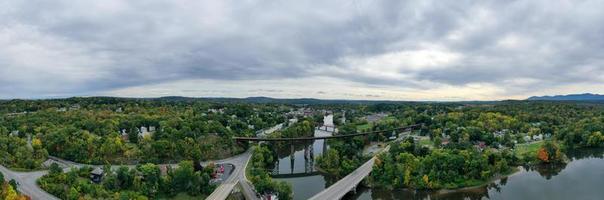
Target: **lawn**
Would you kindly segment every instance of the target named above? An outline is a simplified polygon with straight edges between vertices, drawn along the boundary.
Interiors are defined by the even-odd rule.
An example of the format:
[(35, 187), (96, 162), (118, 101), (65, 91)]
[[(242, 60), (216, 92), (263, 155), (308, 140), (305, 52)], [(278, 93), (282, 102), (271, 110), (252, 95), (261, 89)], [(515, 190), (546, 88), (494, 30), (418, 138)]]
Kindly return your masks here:
[(397, 120), (396, 117), (390, 115), (385, 117), (382, 119), (378, 121), (382, 122), (392, 122)]
[(523, 158), (524, 155), (529, 154), (535, 154), (539, 148), (540, 148), (544, 141), (542, 140), (543, 141), (534, 142), (526, 144), (519, 144), (515, 146), (514, 152), (521, 158)]
[(433, 142), (428, 138), (422, 138), (419, 142), (420, 146), (424, 146), (433, 147)]
[[(356, 126), (357, 130), (361, 131), (362, 132), (366, 131), (372, 128), (372, 123), (366, 123), (364, 124), (359, 124)], [(387, 116), (381, 119), (374, 123), (385, 122), (392, 122), (397, 120), (396, 117), (392, 116)]]
[(356, 126), (357, 130), (361, 131), (362, 132), (366, 130), (369, 130), (371, 128), (371, 124), (367, 123), (365, 124), (361, 124)]

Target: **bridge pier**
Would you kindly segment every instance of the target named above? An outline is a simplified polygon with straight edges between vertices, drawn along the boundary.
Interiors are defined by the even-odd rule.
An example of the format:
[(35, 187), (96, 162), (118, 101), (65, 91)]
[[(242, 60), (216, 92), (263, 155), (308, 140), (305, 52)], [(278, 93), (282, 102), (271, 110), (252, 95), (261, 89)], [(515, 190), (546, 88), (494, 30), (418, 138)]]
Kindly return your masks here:
[(309, 158), (309, 149), (308, 145), (304, 145), (304, 156), (305, 160), (308, 160)]
[(291, 173), (295, 172), (294, 171), (295, 157), (294, 153), (295, 155), (295, 149), (293, 141), (291, 142), (290, 143), (291, 150), (290, 155), (290, 163)]
[(324, 155), (327, 151), (327, 139), (324, 139), (323, 142), (323, 149), (322, 154)]

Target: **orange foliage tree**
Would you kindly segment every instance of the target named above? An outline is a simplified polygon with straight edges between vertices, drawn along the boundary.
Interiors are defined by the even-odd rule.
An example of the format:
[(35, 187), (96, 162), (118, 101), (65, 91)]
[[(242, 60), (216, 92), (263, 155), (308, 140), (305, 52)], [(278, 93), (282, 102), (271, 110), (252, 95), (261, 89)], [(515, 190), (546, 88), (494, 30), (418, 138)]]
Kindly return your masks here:
[(538, 150), (537, 154), (537, 158), (543, 162), (549, 162), (549, 158), (547, 150), (543, 147), (542, 147)]

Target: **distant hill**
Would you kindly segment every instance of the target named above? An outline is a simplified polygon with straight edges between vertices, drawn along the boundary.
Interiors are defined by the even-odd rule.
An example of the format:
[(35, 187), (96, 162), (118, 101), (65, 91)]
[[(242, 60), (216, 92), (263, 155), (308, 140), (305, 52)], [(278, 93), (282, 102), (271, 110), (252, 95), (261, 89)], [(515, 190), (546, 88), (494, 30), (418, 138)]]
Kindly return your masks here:
[(528, 100), (540, 100), (561, 101), (604, 101), (604, 95), (586, 93), (584, 94), (572, 94), (566, 95), (546, 96), (534, 96), (527, 99)]

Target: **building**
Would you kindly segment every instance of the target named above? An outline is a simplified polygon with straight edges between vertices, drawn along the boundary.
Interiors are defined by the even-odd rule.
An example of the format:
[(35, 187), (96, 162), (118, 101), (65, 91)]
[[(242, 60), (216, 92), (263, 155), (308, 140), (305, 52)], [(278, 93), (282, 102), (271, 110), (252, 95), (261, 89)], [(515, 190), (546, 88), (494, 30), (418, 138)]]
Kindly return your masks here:
[(531, 140), (532, 138), (531, 137), (527, 135), (528, 136), (524, 136), (525, 143), (526, 142), (532, 141)]
[(448, 145), (450, 143), (449, 138), (443, 138), (441, 142), (441, 145), (444, 146)]
[(102, 181), (103, 173), (104, 173), (103, 169), (96, 167), (98, 168), (96, 168), (91, 172), (90, 177), (92, 182), (96, 183), (100, 183)]
[(129, 136), (127, 132), (126, 133), (126, 129), (122, 129), (119, 133), (120, 133), (122, 139), (125, 140), (129, 140)]
[(485, 142), (483, 141), (477, 141), (479, 142), (475, 145), (477, 149), (481, 151), (485, 149), (487, 147)]
[(543, 135), (541, 134), (537, 135), (532, 136), (533, 140), (538, 141), (539, 140), (543, 140)]
[(14, 130), (16, 131), (11, 131), (10, 136), (16, 137), (19, 136), (19, 132), (20, 134), (19, 130)]

